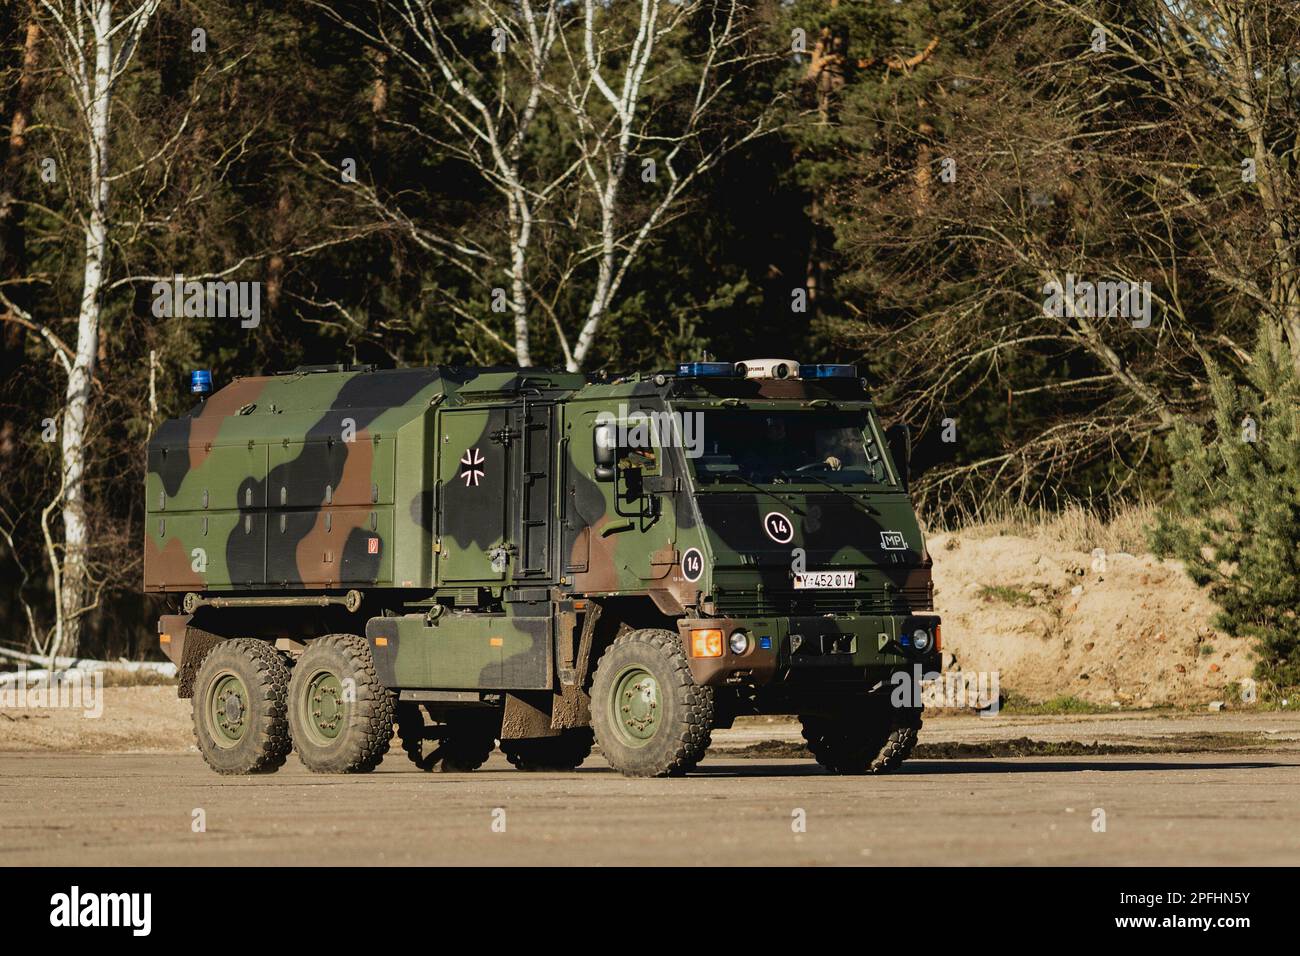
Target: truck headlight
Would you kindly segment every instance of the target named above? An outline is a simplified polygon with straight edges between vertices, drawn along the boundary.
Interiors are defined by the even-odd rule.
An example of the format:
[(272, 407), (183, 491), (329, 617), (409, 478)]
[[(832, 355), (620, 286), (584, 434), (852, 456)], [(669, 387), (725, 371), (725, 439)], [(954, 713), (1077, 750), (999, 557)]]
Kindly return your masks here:
[(923, 629), (917, 629), (912, 636), (912, 640), (913, 646), (917, 652), (924, 653), (931, 649), (932, 641), (930, 633)]
[(750, 647), (750, 638), (745, 632), (737, 630), (731, 634), (729, 640), (729, 646), (732, 653), (738, 655), (746, 653)]

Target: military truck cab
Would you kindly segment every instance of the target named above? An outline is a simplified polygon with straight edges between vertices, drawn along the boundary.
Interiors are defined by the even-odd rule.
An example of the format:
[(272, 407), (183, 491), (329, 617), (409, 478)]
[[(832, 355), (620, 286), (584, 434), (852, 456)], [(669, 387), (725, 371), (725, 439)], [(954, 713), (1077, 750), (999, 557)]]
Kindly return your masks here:
[(384, 757), (394, 723), (404, 750), (422, 769), (474, 769), (496, 746), (520, 769), (572, 768), (586, 758), (595, 739), (614, 768), (635, 776), (683, 774), (704, 756), (711, 730), (743, 714), (798, 713), (813, 756), (835, 773), (896, 768), (914, 745), (921, 715), (913, 693), (892, 693), (897, 676), (938, 669), (940, 628), (932, 609), (930, 562), (906, 489), (906, 446), (885, 436), (862, 381), (852, 368), (772, 360), (685, 363), (674, 370), (612, 379), (541, 369), (315, 367), (234, 382), (160, 428), (149, 444), (144, 588), (180, 604), (160, 619), (161, 646), (180, 666), (182, 696), (192, 696), (199, 749), (218, 772), (274, 770), (293, 747), (310, 769), (326, 772), (368, 771)]

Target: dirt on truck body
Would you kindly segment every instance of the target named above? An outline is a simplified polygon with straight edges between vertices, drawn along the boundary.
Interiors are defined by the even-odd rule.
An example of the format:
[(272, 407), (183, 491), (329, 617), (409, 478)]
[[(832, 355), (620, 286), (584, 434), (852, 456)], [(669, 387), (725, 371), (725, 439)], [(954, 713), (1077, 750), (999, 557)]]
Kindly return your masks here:
[(906, 435), (883, 433), (864, 384), (852, 367), (758, 361), (685, 363), (672, 371), (607, 379), (542, 369), (314, 367), (233, 382), (209, 396), (206, 376), (194, 376), (200, 402), (186, 416), (165, 422), (149, 442), (144, 588), (174, 605), (159, 621), (160, 646), (180, 668), (180, 695), (192, 698), (197, 745), (212, 768), (225, 774), (274, 770), (295, 750), (309, 769), (324, 772), (368, 772), (384, 757), (395, 721), (407, 755), (424, 769), (474, 770), (497, 745), (519, 769), (576, 767), (597, 740), (611, 765), (629, 775), (677, 775), (703, 758), (710, 732), (743, 714), (798, 713), (810, 752), (834, 773), (893, 770), (911, 753), (920, 724), (919, 695), (895, 693), (893, 677), (938, 669), (940, 633), (932, 602), (931, 562), (906, 490)]

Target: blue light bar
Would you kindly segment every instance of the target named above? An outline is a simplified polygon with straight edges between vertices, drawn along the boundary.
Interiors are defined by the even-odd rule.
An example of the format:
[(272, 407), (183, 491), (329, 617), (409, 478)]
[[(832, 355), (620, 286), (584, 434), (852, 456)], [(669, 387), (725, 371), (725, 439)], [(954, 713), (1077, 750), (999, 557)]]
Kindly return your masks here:
[(847, 364), (800, 364), (799, 373), (801, 379), (854, 378), (858, 377), (856, 366)]
[(699, 361), (678, 364), (678, 377), (694, 378), (699, 377), (734, 377), (736, 373), (733, 362), (712, 362)]
[(192, 370), (190, 378), (190, 390), (192, 394), (206, 395), (212, 392), (212, 381), (211, 372), (207, 370)]

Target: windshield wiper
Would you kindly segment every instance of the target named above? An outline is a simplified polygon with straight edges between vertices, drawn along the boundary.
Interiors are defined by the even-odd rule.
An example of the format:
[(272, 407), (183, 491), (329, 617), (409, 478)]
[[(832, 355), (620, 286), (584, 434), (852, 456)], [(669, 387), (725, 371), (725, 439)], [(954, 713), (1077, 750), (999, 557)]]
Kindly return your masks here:
[(804, 512), (797, 507), (781, 498), (772, 492), (763, 488), (738, 472), (728, 472), (716, 475), (716, 480), (721, 480), (727, 478), (735, 478), (762, 494), (769, 496), (802, 517), (806, 516)]
[(870, 515), (878, 516), (879, 512), (866, 502), (848, 492), (844, 489), (814, 475), (810, 472), (804, 472), (794, 473), (782, 470), (778, 474), (786, 476), (795, 481), (809, 479), (828, 488), (833, 491), (846, 497), (862, 508)]

